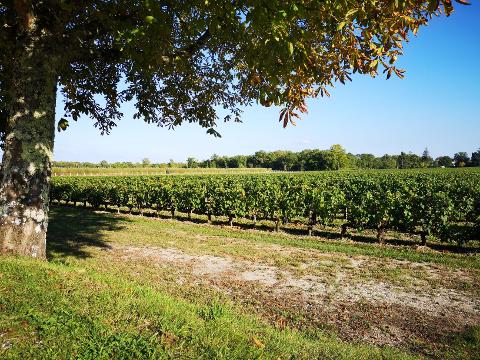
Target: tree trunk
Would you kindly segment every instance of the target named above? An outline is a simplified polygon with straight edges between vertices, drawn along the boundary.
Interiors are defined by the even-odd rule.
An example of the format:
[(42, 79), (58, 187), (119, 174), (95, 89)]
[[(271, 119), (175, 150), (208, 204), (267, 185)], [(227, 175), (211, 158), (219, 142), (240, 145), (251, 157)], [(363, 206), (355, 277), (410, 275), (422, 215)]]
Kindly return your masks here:
[(385, 243), (385, 228), (381, 225), (380, 225), (377, 230), (377, 240), (380, 245), (384, 245)]
[(42, 259), (46, 259), (46, 236), (48, 220), (49, 188), (54, 138), (56, 90), (55, 54), (50, 36), (45, 30), (37, 28), (36, 18), (31, 18), (27, 28), (17, 35), (15, 48), (12, 52), (11, 72), (9, 77), (7, 107), (8, 116), (2, 164), (3, 168), (0, 184), (0, 252), (17, 254)]
[(317, 221), (317, 216), (315, 212), (312, 212), (312, 213), (309, 219), (308, 230), (308, 236), (312, 236), (313, 234), (313, 228), (315, 225)]
[(426, 239), (427, 235), (426, 232), (421, 232), (421, 246), (426, 246)]

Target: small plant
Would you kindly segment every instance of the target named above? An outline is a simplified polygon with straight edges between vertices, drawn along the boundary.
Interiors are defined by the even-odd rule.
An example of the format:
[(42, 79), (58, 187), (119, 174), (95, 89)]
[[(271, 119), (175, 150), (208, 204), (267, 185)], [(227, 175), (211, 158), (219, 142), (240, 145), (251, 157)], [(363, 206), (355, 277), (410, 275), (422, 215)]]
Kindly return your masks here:
[(214, 300), (208, 304), (198, 310), (198, 315), (203, 319), (206, 321), (214, 321), (220, 318), (224, 315), (224, 307), (218, 301)]

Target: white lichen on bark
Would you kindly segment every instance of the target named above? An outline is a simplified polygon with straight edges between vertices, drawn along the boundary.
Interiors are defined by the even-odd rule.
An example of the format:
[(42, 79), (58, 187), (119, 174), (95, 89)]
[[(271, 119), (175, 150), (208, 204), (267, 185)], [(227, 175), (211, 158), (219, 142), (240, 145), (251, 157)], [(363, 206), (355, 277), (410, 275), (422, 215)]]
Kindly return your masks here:
[(36, 31), (34, 22), (32, 28), (25, 35), (23, 41), (18, 43), (12, 56), (12, 81), (9, 89), (10, 105), (7, 110), (9, 115), (4, 147), (2, 176), (0, 180), (0, 252), (31, 256), (35, 258), (46, 258), (46, 236), (48, 217), (49, 184), (53, 151), (56, 91), (55, 57), (52, 50), (52, 43), (45, 31)]

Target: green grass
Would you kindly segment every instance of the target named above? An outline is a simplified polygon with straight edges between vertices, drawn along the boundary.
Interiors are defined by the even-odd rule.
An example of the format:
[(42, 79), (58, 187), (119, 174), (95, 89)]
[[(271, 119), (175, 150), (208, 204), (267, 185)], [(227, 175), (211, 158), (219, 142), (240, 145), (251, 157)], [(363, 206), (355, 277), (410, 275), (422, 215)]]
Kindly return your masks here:
[[(427, 262), (478, 274), (479, 262), (478, 256), (436, 253), (419, 253), (406, 249), (319, 239), (185, 222), (116, 215), (66, 207), (53, 207), (48, 242), (49, 263), (8, 256), (0, 257), (0, 359), (66, 359), (133, 359), (156, 358), (219, 359), (398, 359), (422, 358), (420, 354), (408, 353), (404, 350), (342, 341), (332, 329), (316, 327), (279, 327), (249, 307), (217, 291), (193, 284), (177, 283), (176, 270), (167, 266), (154, 267), (148, 262), (118, 258), (104, 251), (111, 245), (148, 246), (175, 248), (190, 254), (210, 254), (273, 264), (293, 271), (304, 259), (301, 251), (318, 251), (317, 259), (329, 253), (335, 256), (334, 266), (345, 266), (344, 257), (360, 255), (379, 260), (389, 258)], [(451, 340), (447, 350), (440, 353), (442, 358), (475, 359), (479, 344), (479, 329), (473, 328)], [(379, 268), (366, 276), (373, 278), (401, 278), (408, 269), (383, 271)], [(299, 254), (281, 254), (276, 246), (285, 246), (300, 250)], [(478, 282), (465, 285), (478, 289)], [(311, 271), (328, 272), (327, 267)]]
[(232, 306), (227, 303), (195, 304), (171, 296), (163, 292), (106, 274), (100, 274), (77, 267), (8, 257), (4, 257), (0, 262), (0, 287), (2, 294), (0, 301), (0, 332), (6, 334), (1, 340), (10, 339), (11, 349), (0, 351), (2, 358), (27, 358), (62, 359), (66, 358), (99, 359), (121, 358), (126, 359), (160, 358), (225, 359), (287, 358), (308, 359), (316, 358), (331, 359), (407, 359), (412, 357), (393, 349), (380, 349), (369, 346), (348, 344), (322, 333), (304, 335), (299, 331), (288, 329), (278, 330), (247, 314), (241, 314)]
[[(133, 217), (135, 221), (129, 221), (127, 217), (123, 218), (123, 227), (132, 227), (146, 235), (142, 240), (151, 243), (164, 245), (175, 238), (175, 245), (191, 250), (196, 245), (189, 240), (193, 236), (204, 235), (212, 241), (201, 243), (203, 247), (208, 247), (208, 251), (218, 252), (223, 251), (228, 253), (229, 247), (218, 247), (218, 241), (226, 243), (231, 246), (235, 246), (239, 248), (231, 251), (248, 255), (259, 244), (267, 244), (287, 246), (303, 249), (311, 249), (329, 253), (339, 253), (347, 255), (359, 255), (419, 262), (425, 262), (460, 268), (480, 269), (480, 256), (475, 252), (468, 256), (450, 251), (415, 251), (410, 247), (401, 245), (397, 246), (379, 246), (376, 242), (375, 232), (364, 232), (361, 236), (355, 235), (354, 238), (360, 238), (365, 242), (338, 238), (338, 234), (326, 231), (319, 234), (325, 233), (329, 238), (315, 237), (291, 234), (287, 231), (283, 232), (264, 231), (268, 226), (262, 226), (262, 222), (258, 222), (260, 230), (246, 229), (249, 225), (242, 224), (242, 227), (215, 226), (204, 224), (205, 216), (194, 215), (192, 220), (201, 222), (197, 224), (187, 221), (179, 221), (162, 218), (162, 221), (153, 221), (148, 217)], [(242, 242), (248, 251), (239, 244), (234, 244), (230, 241), (224, 239), (236, 239)], [(107, 217), (119, 221), (113, 214), (103, 214)], [(186, 216), (177, 213), (177, 218), (186, 220)], [(115, 240), (121, 242), (123, 237), (121, 233)], [(261, 254), (265, 252), (263, 248), (257, 251)], [(174, 236), (180, 232), (182, 236)], [(334, 230), (339, 234), (339, 229)], [(128, 235), (125, 241), (129, 241)], [(451, 246), (452, 250), (457, 247)]]

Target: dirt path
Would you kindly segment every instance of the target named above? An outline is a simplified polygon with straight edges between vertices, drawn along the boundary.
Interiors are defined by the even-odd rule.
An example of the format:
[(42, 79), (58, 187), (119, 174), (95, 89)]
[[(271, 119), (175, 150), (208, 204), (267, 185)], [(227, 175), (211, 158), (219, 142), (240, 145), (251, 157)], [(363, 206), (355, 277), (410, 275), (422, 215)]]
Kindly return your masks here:
[[(296, 269), (223, 256), (189, 254), (174, 248), (122, 246), (112, 244), (111, 253), (125, 260), (146, 260), (159, 267), (174, 267), (180, 274), (178, 281), (192, 281), (219, 289), (246, 304), (254, 305), (258, 311), (279, 326), (290, 325), (301, 327), (313, 326), (334, 328), (343, 339), (373, 343), (377, 345), (388, 345), (419, 349), (428, 354), (442, 345), (442, 339), (463, 330), (468, 326), (480, 324), (480, 300), (477, 289), (460, 289), (450, 286), (457, 279), (475, 284), (479, 279), (467, 279), (473, 275), (461, 270), (455, 270), (437, 265), (360, 256), (350, 256), (339, 254), (327, 254), (312, 250), (306, 250), (277, 246), (277, 250), (295, 255), (300, 252), (305, 260)], [(390, 269), (408, 269), (412, 282), (406, 287), (387, 280), (382, 281), (365, 275), (373, 271), (380, 272)]]

